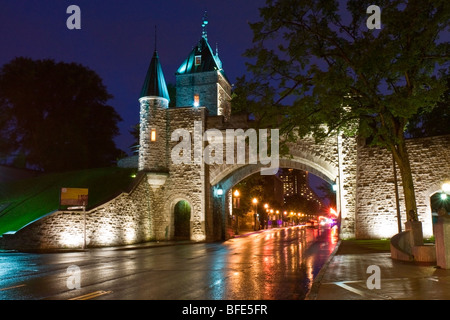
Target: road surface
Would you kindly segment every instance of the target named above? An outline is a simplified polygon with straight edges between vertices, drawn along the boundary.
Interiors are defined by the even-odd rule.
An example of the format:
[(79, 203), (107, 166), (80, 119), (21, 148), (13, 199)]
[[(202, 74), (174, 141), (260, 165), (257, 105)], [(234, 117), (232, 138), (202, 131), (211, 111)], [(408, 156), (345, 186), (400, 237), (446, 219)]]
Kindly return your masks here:
[(280, 300), (293, 300), (304, 299), (315, 277), (337, 243), (337, 232), (335, 228), (317, 229), (298, 226), (294, 227), (271, 229), (222, 242), (189, 244), (122, 250), (115, 248), (91, 249), (81, 252), (51, 253), (42, 254), (11, 252), (0, 252), (0, 300), (101, 300)]

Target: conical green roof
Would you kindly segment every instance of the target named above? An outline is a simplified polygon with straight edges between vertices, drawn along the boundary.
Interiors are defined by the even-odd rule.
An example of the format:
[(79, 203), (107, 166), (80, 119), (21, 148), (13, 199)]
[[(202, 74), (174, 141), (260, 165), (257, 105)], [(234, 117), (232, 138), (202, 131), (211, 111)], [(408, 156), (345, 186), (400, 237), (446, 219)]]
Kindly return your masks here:
[(222, 64), (218, 56), (214, 54), (212, 50), (205, 37), (202, 37), (197, 45), (192, 50), (189, 54), (187, 58), (181, 65), (178, 69), (176, 74), (187, 74), (205, 72), (217, 70), (223, 73)]
[(147, 73), (140, 95), (140, 98), (148, 96), (152, 96), (165, 98), (170, 101), (167, 87), (161, 65), (159, 59), (156, 49), (154, 53), (149, 67)]

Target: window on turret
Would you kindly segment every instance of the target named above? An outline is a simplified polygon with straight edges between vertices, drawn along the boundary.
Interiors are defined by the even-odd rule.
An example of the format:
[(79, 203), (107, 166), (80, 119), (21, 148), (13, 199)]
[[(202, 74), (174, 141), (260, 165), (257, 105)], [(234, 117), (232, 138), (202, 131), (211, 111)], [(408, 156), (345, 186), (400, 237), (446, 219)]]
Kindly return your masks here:
[(196, 57), (195, 55), (195, 66), (197, 66), (201, 65), (201, 55), (197, 55)]
[(156, 140), (156, 129), (151, 129), (150, 140), (151, 142), (155, 142)]
[(195, 94), (194, 97), (194, 104), (193, 102), (194, 107), (198, 107), (200, 104), (199, 94)]

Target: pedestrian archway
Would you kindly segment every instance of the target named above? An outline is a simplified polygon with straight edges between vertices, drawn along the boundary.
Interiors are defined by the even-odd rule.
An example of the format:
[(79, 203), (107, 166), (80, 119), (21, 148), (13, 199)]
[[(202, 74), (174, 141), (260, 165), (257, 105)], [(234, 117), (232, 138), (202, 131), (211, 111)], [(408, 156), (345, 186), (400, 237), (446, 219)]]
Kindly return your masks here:
[(181, 200), (176, 203), (174, 209), (174, 240), (190, 240), (190, 233), (191, 225), (190, 227), (191, 213), (191, 207), (189, 203), (185, 200)]

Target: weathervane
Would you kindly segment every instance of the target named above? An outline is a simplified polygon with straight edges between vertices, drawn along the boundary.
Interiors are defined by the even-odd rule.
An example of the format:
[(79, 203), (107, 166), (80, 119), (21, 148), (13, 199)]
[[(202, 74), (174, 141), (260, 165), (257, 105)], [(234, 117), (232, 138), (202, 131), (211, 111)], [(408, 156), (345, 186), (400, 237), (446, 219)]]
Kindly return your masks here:
[(207, 31), (206, 27), (208, 23), (207, 15), (207, 11), (205, 11), (202, 22), (202, 36), (206, 41), (207, 39)]

